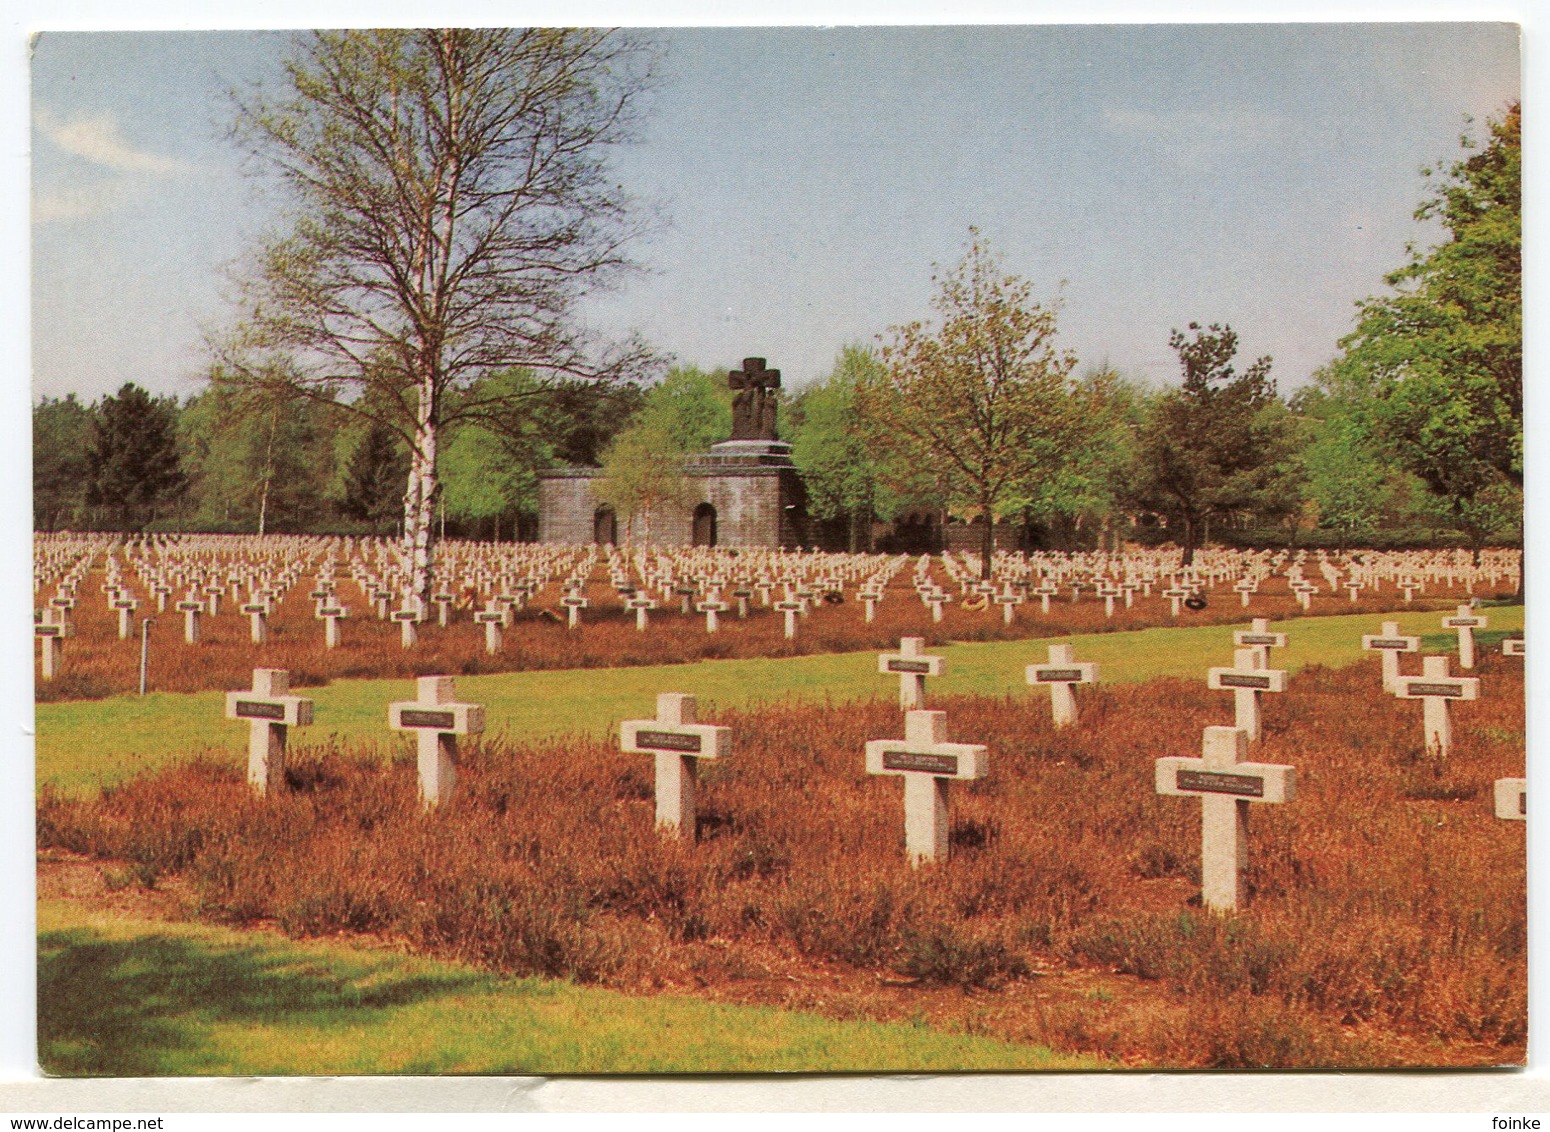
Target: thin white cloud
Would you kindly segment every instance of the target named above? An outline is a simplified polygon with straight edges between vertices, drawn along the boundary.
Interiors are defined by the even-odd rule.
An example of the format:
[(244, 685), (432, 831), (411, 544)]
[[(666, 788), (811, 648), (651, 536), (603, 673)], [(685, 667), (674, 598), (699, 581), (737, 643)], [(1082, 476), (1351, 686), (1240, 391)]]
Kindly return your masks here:
[(35, 120), (39, 130), (53, 145), (66, 152), (120, 173), (168, 176), (191, 172), (194, 167), (186, 162), (136, 149), (121, 134), (117, 123), (111, 115), (79, 117), (66, 121), (60, 120), (44, 108), (39, 108)]
[(106, 214), (114, 209), (124, 198), (118, 187), (110, 184), (100, 184), (89, 188), (77, 188), (35, 193), (32, 202), (32, 219), (34, 223), (43, 224), (86, 219)]

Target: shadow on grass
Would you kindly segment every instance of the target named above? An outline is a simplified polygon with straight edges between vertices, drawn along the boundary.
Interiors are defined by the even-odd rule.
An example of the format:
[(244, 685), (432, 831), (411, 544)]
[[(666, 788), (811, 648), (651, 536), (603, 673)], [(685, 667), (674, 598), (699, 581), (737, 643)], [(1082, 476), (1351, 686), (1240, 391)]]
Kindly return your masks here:
[(332, 1029), (364, 1024), (376, 1012), (463, 990), (482, 980), (478, 973), (402, 974), (393, 963), (330, 966), (292, 950), (155, 935), (125, 940), (106, 939), (86, 928), (44, 932), (38, 941), (39, 1059), (46, 1073), (62, 1076), (133, 1076), (222, 1071), (200, 1056), (210, 1026), (228, 1022), (296, 1023)]

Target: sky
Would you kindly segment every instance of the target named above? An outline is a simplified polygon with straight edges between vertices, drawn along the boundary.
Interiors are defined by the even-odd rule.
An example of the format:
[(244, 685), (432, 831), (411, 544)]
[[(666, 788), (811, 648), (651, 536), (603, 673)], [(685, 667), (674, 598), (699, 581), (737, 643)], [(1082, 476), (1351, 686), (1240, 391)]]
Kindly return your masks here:
[[(932, 269), (959, 261), (975, 225), (1042, 301), (1060, 304), (1060, 342), (1087, 366), (1105, 364), (1153, 384), (1177, 377), (1168, 334), (1190, 322), (1231, 324), (1245, 360), (1269, 353), (1283, 391), (1294, 389), (1335, 354), (1360, 298), (1380, 291), (1410, 242), (1439, 238), (1411, 216), (1426, 190), (1421, 167), (1457, 159), (1467, 116), (1483, 123), (1519, 94), (1518, 29), (1504, 23), (1337, 25), (1096, 26), (642, 29), (661, 51), (660, 77), (637, 140), (613, 152), (613, 171), (652, 224), (632, 250), (641, 270), (581, 308), (583, 319), (606, 337), (634, 332), (681, 362), (716, 368), (764, 355), (794, 387), (827, 374), (844, 345), (874, 343), (893, 326), (931, 316)], [(193, 394), (209, 361), (204, 337), (232, 322), (230, 267), (263, 235), (284, 226), (283, 194), (227, 140), (232, 90), (279, 82), (289, 34), (242, 32), (44, 32), (33, 49), (33, 395), (96, 398), (131, 380), (159, 393)]]

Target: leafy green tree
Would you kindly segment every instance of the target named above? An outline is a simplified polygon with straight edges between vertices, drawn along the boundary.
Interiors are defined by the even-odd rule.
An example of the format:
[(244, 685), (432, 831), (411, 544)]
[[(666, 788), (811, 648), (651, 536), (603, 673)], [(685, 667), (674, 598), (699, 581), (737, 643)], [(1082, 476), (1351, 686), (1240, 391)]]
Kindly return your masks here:
[(177, 407), (175, 399), (155, 399), (135, 383), (126, 383), (115, 396), (104, 397), (93, 415), (86, 455), (87, 486), (85, 502), (106, 512), (105, 519), (112, 529), (143, 531), (182, 495), (188, 480), (181, 469), (177, 437)]
[(651, 520), (655, 513), (687, 506), (694, 501), (694, 489), (683, 469), (686, 453), (675, 436), (658, 421), (646, 420), (631, 426), (620, 433), (605, 452), (602, 467), (604, 473), (593, 482), (594, 496), (624, 519), (622, 539), (626, 545), (639, 541), (652, 542)]
[(391, 429), (373, 421), (365, 430), (348, 460), (340, 509), (346, 516), (368, 523), (374, 532), (380, 534), (391, 527), (392, 518), (399, 510), (409, 463), (397, 436)]
[(646, 352), (635, 346), (605, 352), (585, 337), (572, 314), (579, 299), (626, 268), (623, 248), (632, 231), (628, 199), (608, 173), (605, 157), (613, 145), (627, 138), (650, 73), (647, 52), (627, 34), (593, 29), (421, 29), (314, 33), (288, 61), (284, 95), (255, 97), (239, 116), (236, 134), (280, 177), (296, 208), (289, 234), (261, 246), (244, 280), (247, 320), (222, 348), (230, 369), (254, 386), (340, 404), (399, 434), (411, 459), (403, 502), (405, 548), (414, 592), (429, 596), (440, 444), (460, 423), (484, 421), (509, 407), (501, 395), (476, 391), (479, 378), (514, 367), (600, 380), (638, 371)]
[(659, 431), (669, 437), (676, 448), (685, 455), (700, 452), (729, 437), (732, 429), (731, 393), (723, 376), (719, 379), (711, 373), (692, 365), (672, 367), (660, 381), (645, 390), (641, 407), (632, 424)]
[(1129, 494), (1136, 505), (1162, 514), (1181, 528), (1185, 564), (1191, 563), (1212, 522), (1246, 514), (1262, 519), (1279, 518), (1299, 505), (1296, 425), (1275, 391), (1269, 356), (1257, 359), (1240, 375), (1233, 366), (1239, 338), (1229, 326), (1189, 324), (1190, 337), (1175, 329), (1169, 343), (1178, 354), (1182, 372), (1181, 386), (1164, 391), (1150, 407), (1129, 472)]
[(920, 483), (911, 481), (914, 470), (900, 465), (896, 448), (874, 437), (856, 408), (856, 389), (861, 382), (883, 380), (882, 360), (870, 349), (855, 345), (845, 347), (828, 377), (803, 388), (786, 417), (793, 458), (806, 487), (808, 515), (819, 520), (847, 519), (849, 548), (852, 552), (873, 550), (872, 521), (892, 519), (909, 503), (919, 502)]
[(1521, 228), (1521, 124), (1519, 103), (1513, 103), (1500, 119), (1489, 122), (1490, 139), (1483, 149), (1453, 164), (1441, 177), (1437, 190), (1416, 209), (1417, 220), (1439, 220), (1448, 238), (1426, 251), (1411, 247), (1409, 263), (1385, 278), (1393, 293), (1360, 301), (1357, 329), (1342, 341), (1343, 354), (1336, 366), (1344, 378), (1367, 389), (1366, 424), (1374, 440), (1448, 504), (1458, 524), (1478, 546), (1486, 514), (1500, 511), (1500, 484), (1519, 492), (1523, 486)]
[(91, 433), (92, 411), (70, 394), (62, 399), (44, 398), (33, 407), (33, 506), (35, 527), (40, 530), (52, 530), (79, 525), (83, 521), (88, 475), (87, 449)]
[(971, 246), (965, 258), (953, 269), (932, 274), (938, 290), (931, 303), (942, 321), (934, 331), (921, 321), (894, 328), (882, 351), (883, 375), (857, 385), (857, 407), (880, 442), (893, 445), (938, 470), (948, 507), (965, 518), (983, 518), (982, 573), (988, 578), (993, 559), (994, 521), (1016, 511), (1026, 494), (1026, 486), (1044, 476), (1056, 476), (1069, 458), (1084, 427), (1070, 378), (1076, 356), (1055, 347), (1056, 311), (1033, 300), (1031, 284), (1006, 273), (984, 239), (971, 228)]
[(186, 404), (179, 416), (180, 444), (189, 481), (184, 517), (197, 529), (293, 532), (316, 530), (331, 518), (327, 487), (334, 473), (333, 430), (329, 406), (264, 396), (234, 381), (218, 369), (212, 373), (209, 385)]
[(1041, 526), (1057, 535), (1057, 545), (1068, 550), (1093, 543), (1094, 536), (1108, 546), (1118, 542), (1121, 515), (1126, 511), (1125, 474), (1133, 457), (1145, 401), (1144, 390), (1106, 365), (1089, 369), (1074, 382), (1072, 393), (1084, 424), (1066, 460), (1023, 483), (1013, 505), (1018, 506), (1030, 531)]

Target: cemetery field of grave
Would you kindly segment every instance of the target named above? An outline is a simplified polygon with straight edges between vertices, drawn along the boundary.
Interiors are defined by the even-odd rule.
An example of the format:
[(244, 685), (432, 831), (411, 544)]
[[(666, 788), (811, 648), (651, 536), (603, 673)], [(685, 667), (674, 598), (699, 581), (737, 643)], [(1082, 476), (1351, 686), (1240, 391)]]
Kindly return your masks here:
[[(545, 994), (611, 993), (645, 1013), (643, 1045), (591, 1043), (584, 1009), (558, 1027), (563, 1055), (535, 1049), (510, 1071), (606, 1072), (665, 1065), (683, 1000), (779, 1012), (793, 1024), (902, 1026), (926, 1045), (887, 1046), (878, 1029), (835, 1031), (804, 1068), (931, 1068), (930, 1042), (983, 1040), (959, 1067), (1018, 1068), (1037, 1063), (1139, 1067), (1490, 1066), (1522, 1062), (1526, 1030), (1525, 826), (1522, 817), (1523, 663), (1492, 636), (1522, 625), (1518, 607), (1420, 611), (1419, 594), (1406, 612), (1211, 626), (1062, 637), (1067, 653), (1027, 639), (937, 646), (930, 613), (910, 625), (922, 639), (878, 656), (815, 656), (437, 681), (346, 681), (317, 690), (232, 680), (227, 724), (213, 695), (164, 696), (145, 729), (172, 728), (182, 751), (131, 776), (120, 761), (95, 792), (83, 767), (43, 757), (70, 712), (110, 714), (133, 700), (43, 705), (38, 830), (45, 895), (72, 869), (93, 878), (111, 922), (87, 929), (78, 904), (46, 907), (44, 1014), (91, 1015), (89, 949), (145, 934), (137, 908), (243, 931), (389, 946), (493, 980), (548, 979)], [(726, 1024), (744, 1035), (671, 1066), (709, 1071), (782, 1068), (770, 1045), (749, 1044), (770, 1015), (730, 1014)], [(247, 721), (255, 737), (246, 778), (241, 757), (193, 738)], [(82, 1072), (93, 1054), (65, 1036), (43, 1059), (56, 1072)], [(1211, 841), (1212, 806), (1239, 829), (1226, 859)], [(396, 726), (419, 732), (419, 764), (387, 730), (388, 701)], [(225, 1072), (265, 1071), (239, 1054), (209, 1055)], [(233, 934), (246, 948), (301, 948), (266, 935)], [(1472, 668), (1454, 654), (1484, 615)], [(359, 717), (326, 732), (325, 717), (351, 701)], [(201, 711), (205, 724), (173, 723), (174, 706)], [(279, 720), (293, 721), (288, 751), (273, 746)], [(251, 992), (239, 979), (214, 986), (212, 996)], [(1222, 734), (1237, 738), (1237, 755), (1211, 754)], [(273, 767), (267, 793), (254, 789), (257, 764)]]

